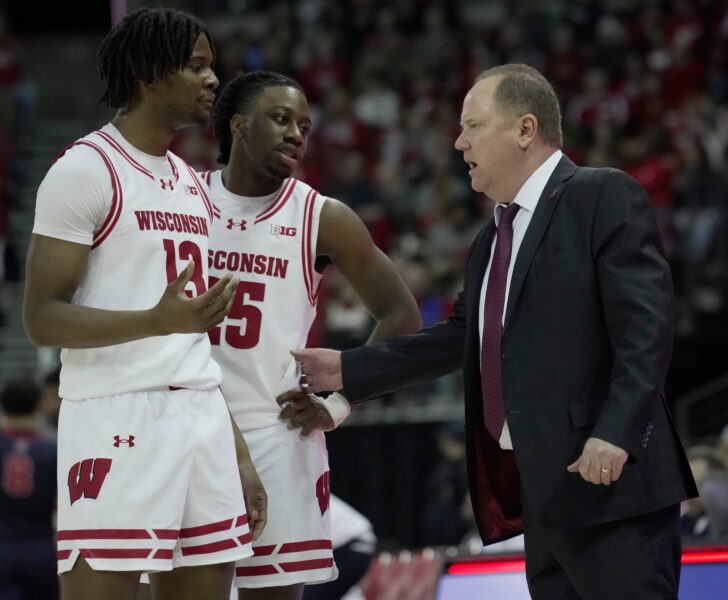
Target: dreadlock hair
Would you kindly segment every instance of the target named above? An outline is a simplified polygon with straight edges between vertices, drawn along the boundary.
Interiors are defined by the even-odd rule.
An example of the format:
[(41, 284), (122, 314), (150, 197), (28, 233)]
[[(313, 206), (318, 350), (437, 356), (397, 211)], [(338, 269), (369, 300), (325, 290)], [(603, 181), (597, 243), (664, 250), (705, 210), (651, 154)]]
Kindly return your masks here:
[(98, 100), (113, 108), (126, 107), (135, 100), (139, 81), (149, 84), (182, 68), (190, 58), (199, 35), (205, 33), (214, 52), (211, 35), (204, 24), (192, 14), (169, 8), (147, 9), (143, 8), (126, 15), (104, 38), (98, 51), (99, 73), (102, 80), (106, 80), (106, 89)]
[(265, 88), (278, 86), (291, 87), (303, 91), (301, 85), (292, 78), (276, 72), (258, 70), (245, 73), (240, 73), (225, 86), (214, 108), (212, 116), (213, 129), (219, 144), (220, 153), (217, 159), (220, 164), (228, 164), (232, 143), (232, 134), (230, 128), (230, 121), (235, 114), (243, 114), (248, 111)]

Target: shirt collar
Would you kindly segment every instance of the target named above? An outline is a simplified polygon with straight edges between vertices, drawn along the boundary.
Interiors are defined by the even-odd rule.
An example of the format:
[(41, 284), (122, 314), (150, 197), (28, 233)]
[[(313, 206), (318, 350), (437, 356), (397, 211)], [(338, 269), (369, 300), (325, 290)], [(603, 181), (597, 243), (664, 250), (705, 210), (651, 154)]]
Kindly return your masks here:
[[(542, 165), (538, 167), (526, 181), (520, 189), (513, 201), (521, 207), (519, 212), (524, 210), (533, 212), (543, 191), (558, 163), (563, 155), (562, 151), (557, 149)], [(498, 225), (500, 218), (500, 211), (495, 210), (495, 224)], [(499, 206), (508, 206), (505, 204), (499, 204)]]

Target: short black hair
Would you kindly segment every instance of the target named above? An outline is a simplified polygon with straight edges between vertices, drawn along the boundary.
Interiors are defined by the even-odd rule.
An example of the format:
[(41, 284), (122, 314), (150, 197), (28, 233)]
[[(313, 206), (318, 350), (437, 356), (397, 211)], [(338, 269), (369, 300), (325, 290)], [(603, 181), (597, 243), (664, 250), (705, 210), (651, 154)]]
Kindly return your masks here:
[(0, 405), (6, 415), (13, 416), (19, 416), (30, 415), (34, 413), (37, 407), (41, 397), (40, 391), (32, 379), (14, 379), (7, 382), (0, 393)]
[(149, 84), (182, 68), (191, 57), (195, 44), (200, 34), (205, 34), (214, 52), (211, 35), (205, 25), (195, 16), (175, 9), (165, 8), (148, 9), (142, 8), (127, 15), (104, 38), (98, 51), (99, 73), (102, 80), (106, 80), (106, 88), (99, 100), (112, 108), (126, 107), (135, 100), (139, 81)]
[(214, 108), (212, 118), (214, 132), (219, 144), (219, 155), (217, 160), (221, 164), (228, 164), (232, 143), (232, 135), (230, 129), (230, 121), (235, 114), (243, 114), (248, 111), (265, 88), (278, 86), (293, 87), (303, 92), (301, 85), (295, 80), (285, 75), (270, 71), (257, 70), (245, 73), (240, 73), (225, 86)]

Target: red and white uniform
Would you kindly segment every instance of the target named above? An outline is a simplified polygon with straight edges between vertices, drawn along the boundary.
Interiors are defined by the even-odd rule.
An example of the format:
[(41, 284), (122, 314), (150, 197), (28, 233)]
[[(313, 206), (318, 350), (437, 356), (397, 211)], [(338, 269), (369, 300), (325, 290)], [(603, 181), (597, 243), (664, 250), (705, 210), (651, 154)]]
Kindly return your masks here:
[[(74, 304), (112, 310), (143, 310), (155, 306), (165, 289), (192, 258), (196, 264), (195, 275), (187, 287), (190, 294), (199, 295), (206, 289), (207, 266), (204, 262), (213, 210), (207, 193), (193, 171), (179, 158), (170, 153), (163, 157), (146, 155), (127, 143), (114, 126), (109, 125), (77, 141), (53, 165), (38, 190), (34, 233), (91, 246), (86, 274), (73, 298)], [(170, 386), (205, 389), (217, 386), (221, 377), (219, 368), (211, 358), (209, 342), (205, 334), (173, 334), (168, 336), (148, 338), (101, 348), (63, 350), (59, 395), (65, 399), (80, 399)]]
[(297, 366), (289, 350), (304, 347), (315, 316), (321, 275), (314, 268), (320, 214), (326, 200), (306, 184), (293, 178), (286, 179), (280, 189), (270, 196), (253, 198), (237, 196), (224, 187), (220, 171), (201, 175), (210, 185), (211, 196), (221, 217), (213, 223), (208, 262), (211, 279), (231, 271), (240, 281), (230, 314), (221, 325), (210, 332), (214, 357), (223, 369), (222, 390), (235, 420), (243, 432), (254, 463), (268, 495), (268, 522), (263, 534), (254, 544), (255, 557), (237, 563), (236, 587), (256, 588), (328, 581), (337, 575), (330, 538), (329, 483), (328, 461), (324, 435), (320, 431), (305, 439), (277, 419), (281, 409), (275, 398), (288, 390), (299, 389)]
[[(221, 370), (211, 357), (209, 341), (205, 334), (173, 334), (99, 348), (62, 350), (60, 394), (63, 399), (59, 427), (58, 470), (58, 544), (59, 572), (70, 570), (79, 554), (95, 569), (157, 571), (182, 566), (228, 562), (250, 554), (249, 534), (228, 413), (219, 389)], [(213, 209), (206, 186), (182, 160), (170, 153), (163, 157), (146, 155), (129, 144), (111, 124), (76, 141), (52, 166), (38, 190), (34, 233), (90, 246), (86, 272), (72, 300), (74, 304), (110, 310), (142, 310), (152, 308), (191, 258), (196, 269), (186, 291), (191, 296), (202, 294), (207, 288), (206, 256)], [(224, 485), (217, 485), (206, 473), (226, 474)]]

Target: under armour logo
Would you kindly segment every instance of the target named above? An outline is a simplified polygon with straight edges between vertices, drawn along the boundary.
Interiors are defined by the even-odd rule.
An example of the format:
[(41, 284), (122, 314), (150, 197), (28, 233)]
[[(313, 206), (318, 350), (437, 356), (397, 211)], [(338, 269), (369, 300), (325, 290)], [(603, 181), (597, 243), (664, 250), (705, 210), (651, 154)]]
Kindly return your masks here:
[(173, 190), (174, 189), (173, 182), (170, 178), (166, 180), (160, 177), (161, 189), (166, 190), (169, 188), (169, 190)]
[(115, 435), (113, 439), (115, 440), (114, 447), (120, 447), (120, 445), (125, 444), (129, 447), (134, 447), (134, 443), (135, 435), (130, 435), (126, 438), (122, 438), (118, 435)]
[(243, 220), (239, 222), (235, 222), (232, 218), (229, 218), (227, 222), (227, 229), (231, 230), (234, 226), (239, 227), (241, 231), (247, 230), (246, 229), (247, 221)]

